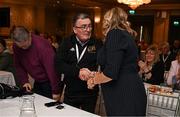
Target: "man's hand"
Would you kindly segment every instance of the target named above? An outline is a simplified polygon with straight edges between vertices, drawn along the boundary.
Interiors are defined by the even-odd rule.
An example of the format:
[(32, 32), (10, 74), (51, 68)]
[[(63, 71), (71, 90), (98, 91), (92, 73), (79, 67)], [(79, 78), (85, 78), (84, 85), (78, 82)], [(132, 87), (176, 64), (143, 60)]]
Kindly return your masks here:
[(27, 92), (31, 92), (32, 88), (31, 84), (30, 83), (26, 83), (22, 86), (25, 87)]
[(91, 71), (87, 68), (82, 68), (81, 70), (80, 68), (79, 74), (79, 78), (84, 81), (87, 81), (91, 76)]
[(52, 94), (52, 98), (57, 101), (60, 101), (60, 94)]

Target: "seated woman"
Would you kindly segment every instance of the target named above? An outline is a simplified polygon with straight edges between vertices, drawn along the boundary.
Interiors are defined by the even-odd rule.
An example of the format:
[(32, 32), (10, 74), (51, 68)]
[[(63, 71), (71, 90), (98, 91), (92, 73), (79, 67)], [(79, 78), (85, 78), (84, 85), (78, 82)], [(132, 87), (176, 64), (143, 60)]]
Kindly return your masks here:
[(169, 73), (168, 77), (167, 82), (168, 85), (173, 86), (174, 89), (180, 90), (180, 51), (177, 53), (176, 60), (172, 61)]
[(155, 85), (161, 85), (159, 84), (164, 83), (164, 73), (163, 64), (159, 59), (159, 53), (158, 49), (156, 45), (153, 45), (149, 46), (146, 50), (145, 55), (145, 59), (144, 61), (140, 60), (138, 63), (140, 69), (139, 72), (140, 75), (144, 81), (145, 82)]
[[(15, 70), (13, 66), (13, 56), (12, 55), (6, 47), (6, 41), (2, 38), (0, 38), (0, 70), (5, 71), (12, 72), (14, 75), (15, 78)], [(17, 80), (16, 83), (17, 85)]]

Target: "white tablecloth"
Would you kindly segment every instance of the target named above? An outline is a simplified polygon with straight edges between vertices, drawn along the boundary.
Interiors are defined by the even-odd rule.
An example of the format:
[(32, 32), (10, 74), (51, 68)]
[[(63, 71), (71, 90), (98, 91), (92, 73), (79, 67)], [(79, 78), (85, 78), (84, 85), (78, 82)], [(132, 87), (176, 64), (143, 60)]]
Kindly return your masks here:
[(2, 83), (14, 86), (16, 85), (14, 77), (12, 73), (10, 72), (4, 71), (0, 71), (0, 83)]
[[(50, 102), (54, 100), (38, 95), (39, 94), (34, 94), (35, 98), (35, 106), (37, 117), (72, 117), (70, 116), (77, 117), (98, 117), (100, 116), (84, 111), (79, 109), (68, 105), (63, 103), (64, 109), (59, 110), (55, 108), (57, 106), (52, 107), (48, 107), (44, 106), (44, 103)], [(0, 117), (18, 117), (20, 113), (20, 98), (18, 97), (11, 99), (0, 99)]]

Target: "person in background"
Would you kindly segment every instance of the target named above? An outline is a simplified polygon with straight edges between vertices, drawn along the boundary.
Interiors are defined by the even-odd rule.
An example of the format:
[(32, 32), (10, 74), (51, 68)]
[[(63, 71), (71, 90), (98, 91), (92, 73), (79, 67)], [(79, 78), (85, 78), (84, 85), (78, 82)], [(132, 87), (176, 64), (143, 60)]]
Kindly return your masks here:
[[(51, 35), (52, 39), (52, 46), (57, 50), (59, 48), (59, 44), (57, 40), (57, 36), (55, 35)], [(60, 40), (59, 39), (59, 41), (60, 41)]]
[(164, 69), (165, 71), (169, 71), (171, 64), (172, 61), (176, 59), (175, 58), (176, 56), (170, 51), (170, 47), (168, 42), (166, 42), (162, 44), (162, 48), (160, 56), (160, 62), (161, 60), (164, 64)]
[(139, 72), (140, 75), (145, 82), (155, 85), (161, 85), (159, 84), (164, 83), (164, 68), (163, 63), (164, 62), (160, 61), (159, 56), (159, 51), (156, 45), (153, 45), (149, 46), (146, 50), (145, 57), (145, 61), (140, 60), (138, 63), (140, 69)]
[[(2, 38), (0, 38), (0, 70), (11, 72), (12, 72), (15, 78), (15, 70), (13, 64), (13, 56), (7, 48), (6, 45), (6, 41)], [(16, 83), (17, 84), (18, 84), (17, 80)]]
[(94, 87), (94, 89), (92, 90), (88, 89), (86, 80), (88, 79), (88, 75), (92, 73), (88, 70), (93, 70), (93, 71), (97, 70), (97, 52), (102, 45), (102, 42), (96, 39), (91, 36), (92, 30), (92, 22), (89, 15), (85, 13), (79, 13), (74, 16), (73, 21), (73, 34), (67, 38), (62, 41), (61, 45), (60, 45), (55, 59), (55, 63), (56, 69), (59, 74), (64, 74), (64, 82), (66, 86), (65, 88), (64, 97), (64, 103), (68, 104), (75, 107), (80, 108), (86, 111), (94, 113), (95, 111), (95, 107), (97, 99), (98, 91), (98, 86)]
[(180, 51), (180, 40), (179, 39), (175, 39), (173, 42), (173, 44), (171, 48), (171, 52), (176, 56), (178, 51)]
[(13, 40), (14, 60), (14, 62), (16, 70), (17, 78), (18, 78), (20, 82), (22, 87), (25, 87), (27, 91), (31, 91), (32, 87), (28, 80), (28, 74), (35, 80), (34, 85), (34, 92), (38, 94), (42, 95), (46, 97), (56, 99), (54, 100), (59, 100), (59, 86), (58, 88), (59, 79), (55, 71), (54, 64), (54, 59), (55, 53), (52, 48), (48, 40), (44, 39), (41, 37), (33, 34), (28, 31), (25, 27), (21, 26), (17, 26), (11, 31), (11, 36)]
[(180, 90), (180, 51), (178, 51), (177, 55), (176, 60), (172, 61), (171, 66), (168, 77), (167, 82), (168, 85), (173, 86), (174, 89), (176, 89)]
[(173, 52), (170, 51), (170, 46), (168, 42), (163, 42), (165, 43), (162, 43), (160, 47), (161, 47), (161, 50), (158, 51), (162, 51), (160, 53), (160, 60), (163, 64), (164, 68), (164, 77), (165, 85), (168, 85), (166, 84), (167, 80), (167, 77), (170, 69), (171, 63), (174, 59), (175, 61), (175, 54), (174, 56)]
[(104, 45), (98, 54), (98, 64), (100, 64), (102, 72), (96, 72), (93, 78), (90, 78), (87, 83), (89, 89), (91, 89), (98, 84), (101, 84), (102, 88), (105, 106), (106, 114), (109, 116), (145, 116), (146, 110), (146, 102), (147, 102), (145, 89), (142, 81), (138, 74), (137, 64), (138, 56), (138, 50), (135, 41), (134, 36), (135, 38), (136, 33), (132, 28), (131, 30), (130, 24), (127, 20), (128, 16), (126, 12), (122, 9), (118, 7), (116, 7), (107, 11), (104, 16), (103, 23), (103, 30), (105, 37), (105, 41)]
[(141, 51), (146, 50), (148, 47), (148, 45), (146, 41), (145, 40), (141, 40), (141, 42), (139, 42), (141, 47)]
[(52, 36), (49, 35), (47, 38), (47, 39), (51, 45), (55, 53), (56, 53), (56, 49), (54, 45), (53, 47), (53, 40)]

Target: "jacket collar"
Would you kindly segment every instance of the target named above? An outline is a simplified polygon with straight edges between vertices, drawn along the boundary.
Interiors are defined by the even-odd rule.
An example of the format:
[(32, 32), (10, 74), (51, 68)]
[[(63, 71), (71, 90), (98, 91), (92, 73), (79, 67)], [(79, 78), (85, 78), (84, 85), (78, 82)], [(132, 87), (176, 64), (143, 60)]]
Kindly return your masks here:
[[(79, 43), (77, 39), (76, 38), (75, 34), (71, 35), (71, 42), (74, 44)], [(87, 43), (84, 45), (93, 45), (95, 41), (96, 40), (91, 37)]]

